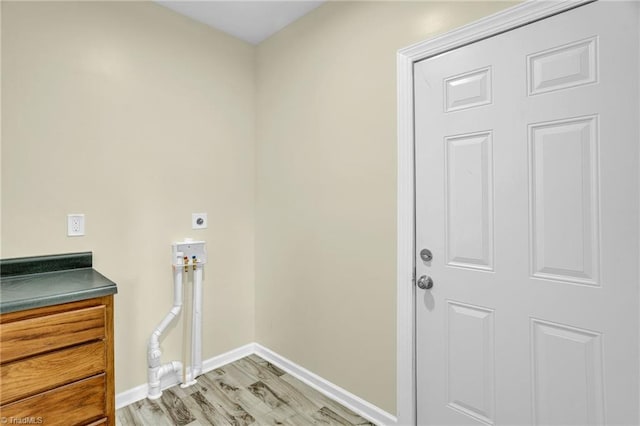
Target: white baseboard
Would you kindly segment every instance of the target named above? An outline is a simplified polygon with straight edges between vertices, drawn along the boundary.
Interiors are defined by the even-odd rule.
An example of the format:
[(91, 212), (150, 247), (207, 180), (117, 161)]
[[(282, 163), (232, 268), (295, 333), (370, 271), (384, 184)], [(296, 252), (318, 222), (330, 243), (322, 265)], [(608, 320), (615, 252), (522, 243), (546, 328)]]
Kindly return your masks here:
[(303, 382), (321, 393), (346, 407), (370, 421), (380, 426), (387, 425), (396, 425), (397, 421), (396, 417), (342, 388), (326, 380), (312, 372), (281, 356), (256, 342), (255, 347), (255, 354), (270, 362)]
[(122, 392), (116, 394), (115, 400), (116, 410), (129, 405), (146, 398), (148, 390), (148, 384), (143, 384)]
[[(202, 373), (206, 373), (254, 353), (254, 342), (213, 357), (203, 361), (203, 369)], [(147, 397), (148, 391), (148, 384), (142, 384), (126, 391), (116, 394), (116, 409), (124, 407)], [(161, 389), (164, 390), (180, 383), (180, 379), (175, 375), (170, 375), (162, 379), (161, 384)]]
[(238, 360), (254, 353), (255, 353), (255, 343), (250, 343), (243, 346), (203, 361), (203, 369), (202, 373), (206, 373), (213, 370)]
[[(203, 363), (203, 374), (249, 355), (255, 354), (270, 362), (308, 385), (321, 393), (339, 403), (370, 421), (380, 426), (397, 424), (396, 417), (308, 370), (285, 358), (257, 343), (251, 343), (238, 348), (206, 360)], [(147, 397), (148, 388), (146, 383), (116, 395), (116, 409), (124, 407)], [(175, 376), (168, 376), (162, 383), (162, 390), (166, 389), (179, 383), (179, 378)]]

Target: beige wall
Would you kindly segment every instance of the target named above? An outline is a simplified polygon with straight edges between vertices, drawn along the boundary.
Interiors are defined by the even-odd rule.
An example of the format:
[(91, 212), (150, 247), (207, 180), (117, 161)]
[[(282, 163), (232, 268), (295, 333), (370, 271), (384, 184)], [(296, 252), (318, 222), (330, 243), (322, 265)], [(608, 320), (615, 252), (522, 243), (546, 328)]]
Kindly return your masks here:
[[(152, 331), (172, 304), (171, 242), (187, 237), (206, 239), (209, 257), (205, 280), (203, 355), (204, 359), (254, 341), (253, 255), (254, 251), (254, 47), (150, 3), (90, 2), (13, 3), (2, 1), (2, 257), (8, 257), (92, 250), (95, 268), (118, 283), (119, 293), (116, 297), (116, 392), (146, 383), (146, 343)], [(86, 216), (86, 237), (66, 237), (66, 214), (83, 212)], [(180, 357), (179, 338), (183, 327), (177, 325), (164, 339), (164, 361)], [(191, 230), (191, 212), (208, 212), (209, 229), (196, 231)]]
[(256, 337), (259, 342), (389, 412), (395, 413), (396, 297), (396, 85), (395, 54), (398, 49), (505, 8), (509, 3), (455, 2), (343, 2), (324, 5), (258, 46), (257, 54), (257, 118)]
[[(415, 2), (329, 2), (255, 48), (149, 3), (2, 3), (2, 257), (93, 250), (95, 267), (120, 285), (116, 298), (117, 392), (145, 383), (145, 347), (148, 336), (171, 303), (170, 242), (188, 236), (207, 239), (210, 261), (205, 278), (204, 359), (255, 340), (391, 413), (395, 412), (395, 303), (396, 119), (395, 52), (400, 48), (507, 7), (509, 3)], [(67, 213), (86, 213), (87, 237), (66, 238), (65, 219)], [(164, 344), (166, 360), (179, 357), (180, 326), (170, 332)], [(209, 228), (203, 232), (190, 230), (190, 212), (209, 212)]]

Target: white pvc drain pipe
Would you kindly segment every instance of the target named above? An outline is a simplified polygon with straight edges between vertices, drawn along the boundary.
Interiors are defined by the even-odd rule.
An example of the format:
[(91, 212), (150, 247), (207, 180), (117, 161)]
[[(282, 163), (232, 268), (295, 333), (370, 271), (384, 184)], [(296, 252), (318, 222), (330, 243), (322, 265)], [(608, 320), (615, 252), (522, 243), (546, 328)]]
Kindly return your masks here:
[[(202, 318), (202, 290), (203, 268), (206, 260), (205, 242), (186, 240), (172, 245), (173, 257), (174, 299), (173, 306), (153, 332), (148, 343), (147, 359), (148, 363), (148, 399), (158, 399), (162, 395), (161, 382), (162, 378), (171, 374), (180, 375), (181, 387), (186, 387), (196, 383), (196, 378), (202, 373), (201, 338), (202, 330), (201, 326)], [(190, 339), (191, 343), (190, 364), (187, 368), (187, 361), (172, 361), (161, 365), (161, 356), (160, 339), (167, 328), (182, 312), (183, 302), (184, 286), (188, 285), (190, 272), (193, 278), (193, 285), (191, 311), (192, 315)], [(183, 336), (183, 342), (187, 341), (188, 333)], [(184, 319), (186, 325), (188, 320)]]

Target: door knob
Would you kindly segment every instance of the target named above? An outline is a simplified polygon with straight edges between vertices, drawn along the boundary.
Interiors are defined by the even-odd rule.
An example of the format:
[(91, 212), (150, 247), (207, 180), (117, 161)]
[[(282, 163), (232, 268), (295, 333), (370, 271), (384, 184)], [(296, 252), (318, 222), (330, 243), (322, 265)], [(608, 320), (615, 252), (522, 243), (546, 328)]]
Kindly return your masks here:
[(417, 284), (417, 285), (420, 289), (427, 290), (428, 290), (432, 288), (434, 283), (431, 277), (424, 275), (423, 275), (418, 279)]

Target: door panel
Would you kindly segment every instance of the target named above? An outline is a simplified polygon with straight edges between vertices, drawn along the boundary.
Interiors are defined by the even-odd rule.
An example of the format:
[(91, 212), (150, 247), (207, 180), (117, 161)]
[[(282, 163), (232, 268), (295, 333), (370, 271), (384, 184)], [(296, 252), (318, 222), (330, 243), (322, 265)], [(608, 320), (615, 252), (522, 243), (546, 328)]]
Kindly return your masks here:
[(448, 265), (489, 271), (493, 270), (493, 232), (492, 197), (491, 131), (445, 138), (445, 209), (446, 232), (445, 241)]
[[(447, 386), (447, 404), (449, 408), (459, 411), (482, 422), (488, 422), (493, 418), (495, 402), (494, 395), (494, 327), (494, 311), (486, 308), (449, 301), (447, 305)], [(469, 353), (476, 354), (472, 359), (464, 355)]]
[(532, 272), (534, 277), (599, 286), (598, 267), (599, 263), (598, 164), (598, 145), (597, 116), (534, 124), (529, 127), (529, 140), (530, 200)]
[(604, 424), (603, 375), (601, 334), (599, 333), (540, 320), (531, 319), (531, 330), (533, 398), (533, 424), (587, 425)]
[(639, 3), (596, 2), (420, 62), (415, 65), (416, 247), (431, 249), (434, 260), (425, 263), (416, 255), (417, 275), (430, 275), (435, 283), (431, 290), (417, 290), (416, 302), (418, 423), (427, 425), (495, 424), (506, 425), (529, 424), (544, 425), (639, 424), (639, 339), (638, 238), (639, 152), (638, 29)]

